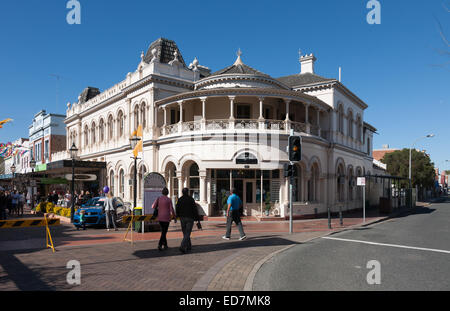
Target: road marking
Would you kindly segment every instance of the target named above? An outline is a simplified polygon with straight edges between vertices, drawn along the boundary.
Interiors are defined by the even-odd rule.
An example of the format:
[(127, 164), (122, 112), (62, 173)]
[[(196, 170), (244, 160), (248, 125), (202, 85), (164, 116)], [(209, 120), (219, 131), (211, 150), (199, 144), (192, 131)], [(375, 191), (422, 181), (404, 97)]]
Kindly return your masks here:
[(441, 253), (450, 254), (450, 251), (444, 250), (425, 248), (415, 247), (409, 246), (390, 244), (372, 242), (357, 240), (344, 239), (340, 238), (326, 237), (321, 237), (324, 239), (335, 240), (349, 242), (359, 243), (372, 245), (383, 246), (401, 248), (411, 249), (418, 250), (436, 252)]

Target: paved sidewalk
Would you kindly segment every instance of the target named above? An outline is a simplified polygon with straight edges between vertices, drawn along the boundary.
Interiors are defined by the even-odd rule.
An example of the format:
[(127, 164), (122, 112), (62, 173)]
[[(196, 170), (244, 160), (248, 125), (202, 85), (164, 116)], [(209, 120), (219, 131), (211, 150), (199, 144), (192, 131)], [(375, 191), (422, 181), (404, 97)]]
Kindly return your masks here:
[[(239, 242), (237, 228), (233, 227), (232, 239), (228, 242), (222, 239), (225, 229), (225, 222), (203, 221), (203, 231), (194, 230), (192, 237), (193, 248), (191, 253), (184, 255), (178, 251), (182, 236), (179, 223), (171, 226), (168, 236), (170, 250), (159, 252), (157, 248), (160, 232), (134, 233), (135, 243), (122, 242), (125, 230), (107, 232), (103, 229), (91, 229), (84, 231), (77, 231), (70, 225), (64, 225), (52, 229), (57, 252), (53, 253), (48, 249), (43, 249), (45, 233), (42, 228), (5, 229), (0, 236), (0, 290), (165, 290), (170, 291), (203, 290), (246, 290), (251, 289), (252, 278), (260, 265), (276, 252), (282, 251), (299, 243), (307, 243), (311, 240), (331, 233), (362, 225), (362, 220), (357, 213), (344, 218), (344, 226), (339, 226), (339, 219), (333, 218), (332, 223), (333, 230), (328, 230), (328, 219), (300, 220), (294, 222), (294, 235), (288, 235), (289, 222), (258, 222), (250, 221), (243, 223), (248, 239)], [(68, 285), (65, 279), (69, 270), (66, 266), (69, 260), (78, 260), (81, 264), (81, 285), (77, 286)], [(366, 219), (367, 223), (382, 221), (388, 217), (380, 215), (370, 215)]]

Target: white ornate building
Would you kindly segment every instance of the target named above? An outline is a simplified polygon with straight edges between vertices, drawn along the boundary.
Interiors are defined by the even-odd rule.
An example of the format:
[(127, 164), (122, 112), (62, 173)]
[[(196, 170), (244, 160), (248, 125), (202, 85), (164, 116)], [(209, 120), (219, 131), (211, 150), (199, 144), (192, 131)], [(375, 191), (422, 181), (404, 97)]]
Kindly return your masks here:
[[(315, 74), (313, 54), (300, 57), (301, 73), (275, 79), (244, 64), (239, 54), (234, 64), (211, 74), (209, 68), (199, 65), (197, 58), (187, 67), (175, 42), (161, 38), (151, 44), (146, 54), (142, 53), (137, 69), (111, 88), (102, 92), (94, 88), (87, 88), (81, 95), (77, 103), (68, 104), (66, 123), (68, 148), (75, 142), (82, 160), (107, 162), (107, 170), (102, 182), (110, 187), (115, 195), (132, 202), (133, 161), (129, 140), (130, 135), (142, 123), (144, 130), (144, 151), (138, 163), (139, 182), (138, 197), (142, 199), (142, 176), (149, 171), (162, 173), (166, 178), (171, 197), (176, 197), (186, 185), (208, 215), (220, 214), (223, 194), (232, 186), (236, 188), (244, 203), (247, 214), (259, 215), (267, 202), (271, 202), (272, 214), (287, 215), (289, 180), (283, 176), (283, 165), (289, 161), (286, 148), (290, 131), (302, 136), (302, 161), (296, 165), (294, 189), (294, 214), (299, 215), (326, 213), (328, 208), (335, 212), (341, 204), (344, 210), (358, 208), (362, 206), (362, 193), (356, 186), (355, 177), (370, 174), (373, 169), (372, 156), (372, 137), (376, 129), (364, 122), (364, 111), (368, 106), (336, 79), (327, 79)], [(263, 191), (263, 202), (261, 202), (261, 187)], [(66, 156), (60, 153), (56, 158)]]

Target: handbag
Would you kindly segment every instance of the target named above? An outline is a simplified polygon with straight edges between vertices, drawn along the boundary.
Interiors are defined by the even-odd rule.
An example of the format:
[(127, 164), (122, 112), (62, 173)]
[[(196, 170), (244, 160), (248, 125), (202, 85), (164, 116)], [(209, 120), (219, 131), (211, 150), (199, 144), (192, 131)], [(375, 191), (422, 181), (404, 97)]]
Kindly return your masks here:
[(154, 211), (152, 216), (151, 219), (156, 219), (154, 218), (158, 217), (158, 210), (159, 196), (156, 201), (156, 206), (154, 207)]

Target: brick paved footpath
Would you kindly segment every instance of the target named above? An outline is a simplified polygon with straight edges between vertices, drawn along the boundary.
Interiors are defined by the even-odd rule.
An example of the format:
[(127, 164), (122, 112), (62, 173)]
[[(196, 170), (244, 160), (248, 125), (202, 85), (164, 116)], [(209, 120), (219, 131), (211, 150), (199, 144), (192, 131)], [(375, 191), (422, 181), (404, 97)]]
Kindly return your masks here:
[[(193, 248), (191, 253), (183, 255), (178, 250), (182, 235), (179, 224), (172, 224), (168, 235), (169, 250), (161, 252), (157, 250), (159, 232), (140, 234), (134, 233), (135, 243), (123, 242), (124, 229), (118, 232), (107, 232), (103, 229), (91, 229), (84, 231), (77, 231), (70, 225), (66, 224), (52, 229), (57, 252), (41, 248), (45, 244), (43, 228), (4, 229), (0, 234), (0, 290), (163, 290), (170, 291), (201, 290), (251, 290), (252, 279), (260, 265), (274, 254), (287, 248), (331, 233), (363, 224), (362, 219), (354, 216), (350, 218), (345, 218), (343, 227), (339, 226), (339, 219), (333, 219), (332, 230), (328, 229), (327, 219), (294, 221), (294, 235), (288, 235), (289, 222), (243, 222), (248, 239), (239, 242), (237, 228), (233, 227), (232, 239), (228, 241), (222, 239), (225, 229), (224, 222), (203, 222), (204, 231), (194, 230), (192, 237)], [(81, 264), (81, 285), (69, 285), (66, 280), (69, 270), (65, 267), (70, 260), (78, 260)], [(367, 223), (376, 222), (387, 218), (378, 215), (366, 218)]]

